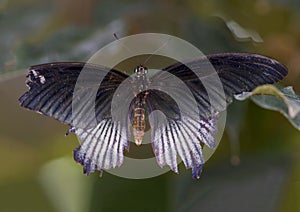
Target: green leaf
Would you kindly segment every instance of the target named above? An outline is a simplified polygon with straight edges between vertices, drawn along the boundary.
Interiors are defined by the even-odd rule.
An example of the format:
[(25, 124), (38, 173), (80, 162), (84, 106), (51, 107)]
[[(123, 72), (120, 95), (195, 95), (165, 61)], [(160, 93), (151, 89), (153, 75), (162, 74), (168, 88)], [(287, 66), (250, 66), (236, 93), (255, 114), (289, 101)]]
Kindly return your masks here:
[(87, 211), (90, 206), (90, 200), (92, 192), (92, 185), (93, 183), (92, 178), (88, 178), (83, 175), (78, 171), (78, 167), (71, 158), (64, 158), (64, 157), (52, 161), (48, 163), (42, 168), (40, 172), (39, 179), (49, 199), (52, 203), (55, 208), (57, 212), (76, 212)]
[(300, 97), (296, 94), (291, 86), (286, 87), (284, 88), (280, 88), (276, 86), (272, 85), (263, 85), (258, 87), (251, 92), (245, 92), (241, 94), (235, 95), (236, 100), (244, 100), (249, 98), (257, 104), (263, 108), (278, 111), (282, 113), (292, 124), (296, 129), (300, 130)]

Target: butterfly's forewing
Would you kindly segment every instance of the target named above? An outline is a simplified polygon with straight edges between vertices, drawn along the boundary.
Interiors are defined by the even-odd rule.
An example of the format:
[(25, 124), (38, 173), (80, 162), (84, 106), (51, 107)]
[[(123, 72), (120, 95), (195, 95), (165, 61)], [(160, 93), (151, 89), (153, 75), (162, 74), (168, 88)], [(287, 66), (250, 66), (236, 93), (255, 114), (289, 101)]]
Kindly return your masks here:
[[(220, 54), (213, 54), (187, 61), (184, 63), (176, 63), (166, 68), (160, 73), (154, 76), (155, 80), (153, 81), (159, 80), (164, 71), (174, 75), (182, 80), (189, 88), (193, 94), (198, 104), (201, 115), (211, 115), (211, 110), (208, 95), (204, 83), (209, 76), (216, 74), (222, 84), (227, 104), (231, 102), (233, 95), (252, 90), (258, 86), (264, 84), (273, 84), (284, 78), (287, 74), (287, 68), (276, 60), (261, 55), (249, 53), (222, 53)], [(222, 93), (223, 91), (214, 90), (217, 97), (217, 93)], [(223, 101), (221, 94), (219, 101)], [(209, 67), (210, 63), (214, 70)]]
[[(27, 84), (29, 87), (29, 91), (19, 98), (22, 107), (39, 112), (45, 115), (53, 117), (62, 122), (72, 126), (74, 117), (72, 113), (72, 102), (74, 91), (74, 89), (81, 71), (84, 69), (90, 76), (86, 77), (90, 80), (84, 84), (83, 91), (87, 93), (96, 86), (97, 92), (95, 104), (96, 104), (95, 110), (97, 122), (100, 122), (102, 119), (111, 117), (110, 105), (110, 101), (103, 103), (104, 100), (111, 99), (114, 92), (117, 88), (128, 76), (118, 71), (109, 69), (101, 66), (77, 62), (61, 62), (57, 63), (52, 63), (39, 65), (30, 67)], [(101, 85), (98, 80), (102, 79)]]
[[(84, 172), (88, 174), (96, 169), (100, 171), (105, 168), (120, 166), (123, 161), (123, 152), (124, 148), (128, 148), (128, 133), (127, 126), (122, 126), (118, 123), (112, 122), (111, 109), (111, 102), (114, 92), (118, 87), (128, 76), (118, 71), (109, 69), (101, 66), (75, 62), (58, 63), (44, 64), (30, 67), (27, 84), (30, 90), (24, 94), (19, 100), (22, 106), (28, 109), (33, 110), (54, 118), (71, 126), (72, 130), (80, 137), (82, 143), (74, 152), (74, 156), (75, 160), (84, 166)], [(87, 102), (79, 101), (78, 110), (73, 114), (72, 102), (74, 105), (74, 98), (87, 100), (92, 91), (96, 91), (94, 104), (87, 104)], [(85, 113), (93, 110), (95, 114), (96, 122), (94, 125), (88, 124), (92, 121), (88, 119), (89, 115)], [(81, 82), (77, 82), (83, 69), (85, 70), (86, 76), (81, 77)], [(86, 123), (79, 126), (74, 126), (74, 118), (77, 122)], [(77, 96), (74, 97), (75, 87), (77, 88)]]
[[(166, 116), (164, 120), (157, 116), (150, 116), (150, 124), (153, 129), (152, 136), (152, 141), (158, 162), (161, 166), (165, 165), (169, 165), (173, 171), (177, 171), (176, 162), (176, 154), (178, 153), (187, 168), (192, 168), (193, 177), (198, 178), (201, 172), (202, 166), (204, 162), (201, 151), (200, 140), (211, 148), (215, 146), (215, 142), (214, 135), (217, 130), (216, 122), (218, 113), (225, 109), (227, 104), (231, 103), (233, 95), (253, 90), (256, 87), (263, 84), (271, 84), (283, 79), (287, 72), (287, 68), (276, 60), (259, 55), (246, 53), (226, 53), (222, 54), (215, 54), (204, 57), (191, 60), (184, 63), (177, 63), (168, 67), (157, 73), (151, 78), (152, 86), (162, 91), (166, 89), (175, 93), (181, 93), (181, 87), (174, 83), (166, 72), (175, 76), (184, 82), (191, 92), (198, 106), (198, 116), (183, 115), (180, 110), (176, 110), (174, 114), (170, 114), (168, 106), (162, 107), (160, 105), (169, 105), (165, 99), (155, 97), (159, 95), (160, 91), (154, 90), (150, 92), (147, 103), (150, 113), (156, 110), (161, 110)], [(217, 76), (224, 90), (214, 89), (214, 85), (210, 86), (211, 90), (209, 96), (204, 82), (211, 75)], [(191, 105), (190, 110), (195, 110), (190, 103), (190, 96), (182, 93), (180, 101), (186, 102), (186, 105)], [(213, 72), (206, 70), (212, 66), (216, 70)], [(216, 102), (222, 105), (225, 101), (225, 107), (218, 107)], [(210, 101), (213, 98), (215, 102), (213, 105)]]

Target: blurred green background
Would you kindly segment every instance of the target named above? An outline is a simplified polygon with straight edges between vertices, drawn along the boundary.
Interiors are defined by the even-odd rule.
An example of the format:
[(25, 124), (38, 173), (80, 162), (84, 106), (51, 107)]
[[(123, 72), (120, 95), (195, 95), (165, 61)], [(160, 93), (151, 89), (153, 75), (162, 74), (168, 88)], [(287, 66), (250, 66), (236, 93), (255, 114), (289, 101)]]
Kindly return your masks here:
[(190, 171), (180, 164), (180, 174), (168, 173), (155, 178), (140, 180), (123, 179), (105, 172), (100, 179), (96, 173), (88, 177), (82, 175), (82, 167), (72, 160), (72, 151), (79, 144), (74, 134), (65, 138), (66, 126), (52, 119), (20, 108), (17, 100), (27, 89), (24, 82), (28, 66), (35, 64), (58, 61), (85, 61), (99, 49), (115, 39), (114, 32), (120, 37), (137, 33), (151, 32), (171, 34), (186, 40), (196, 46), (206, 54), (219, 52), (240, 51), (255, 52), (274, 57), (289, 67), (289, 75), (281, 84), (293, 86), (296, 92), (300, 94), (300, 0), (255, 0), (251, 1), (233, 0), (191, 1), (165, 0), (124, 1), (66, 0), (43, 1), (39, 0), (0, 0), (0, 94), (1, 98), (0, 111), (0, 211), (7, 212), (21, 211), (26, 212), (42, 211), (47, 212), (144, 211), (300, 211), (300, 133), (279, 113), (262, 109), (250, 101), (234, 103), (229, 109), (226, 132), (215, 154), (205, 165), (201, 180), (192, 180)]

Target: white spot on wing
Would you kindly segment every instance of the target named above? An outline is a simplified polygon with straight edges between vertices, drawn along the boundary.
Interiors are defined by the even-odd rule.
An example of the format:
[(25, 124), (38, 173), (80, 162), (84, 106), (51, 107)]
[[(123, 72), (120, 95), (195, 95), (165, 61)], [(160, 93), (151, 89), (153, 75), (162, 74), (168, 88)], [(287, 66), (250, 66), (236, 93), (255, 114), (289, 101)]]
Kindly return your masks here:
[(31, 70), (31, 71), (35, 78), (36, 76), (37, 78), (38, 74), (35, 70)]
[(42, 84), (44, 84), (46, 81), (45, 77), (42, 75), (39, 76), (40, 82)]

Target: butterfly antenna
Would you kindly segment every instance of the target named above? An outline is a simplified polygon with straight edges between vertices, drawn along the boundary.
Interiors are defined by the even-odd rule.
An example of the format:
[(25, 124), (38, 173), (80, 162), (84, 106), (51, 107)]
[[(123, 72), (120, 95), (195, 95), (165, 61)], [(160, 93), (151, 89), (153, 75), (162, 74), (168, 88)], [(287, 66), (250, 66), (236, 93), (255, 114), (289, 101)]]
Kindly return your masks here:
[(149, 56), (145, 61), (144, 64), (146, 64), (150, 59), (153, 55), (154, 55), (164, 47), (166, 46), (169, 41), (170, 41), (171, 37), (170, 37), (158, 48), (150, 55)]
[[(123, 42), (119, 42), (121, 46), (127, 50), (129, 52), (133, 53), (133, 51), (122, 43)], [(119, 41), (120, 41), (120, 40), (115, 32), (114, 34), (113, 34), (116, 40)]]

